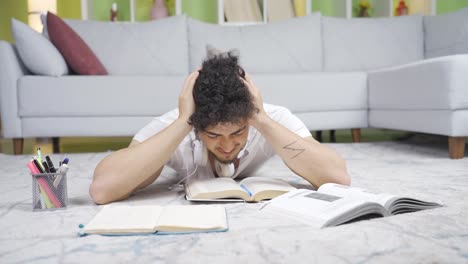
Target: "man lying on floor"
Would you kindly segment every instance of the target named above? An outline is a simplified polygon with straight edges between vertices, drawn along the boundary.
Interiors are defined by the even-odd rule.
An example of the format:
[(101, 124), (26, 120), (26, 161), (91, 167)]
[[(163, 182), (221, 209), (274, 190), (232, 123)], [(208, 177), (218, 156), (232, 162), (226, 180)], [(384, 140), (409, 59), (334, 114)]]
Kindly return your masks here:
[(292, 171), (317, 187), (328, 182), (350, 185), (350, 180), (344, 160), (332, 149), (316, 141), (302, 121), (284, 107), (264, 104), (260, 92), (250, 77), (238, 64), (238, 57), (231, 52), (221, 53), (217, 52), (208, 55), (201, 68), (188, 76), (179, 97), (178, 108), (156, 118), (137, 133), (128, 148), (117, 151), (104, 158), (95, 169), (93, 181), (90, 187), (90, 195), (97, 204), (104, 204), (128, 198), (132, 193), (151, 184), (157, 179), (165, 165), (172, 167), (180, 175), (186, 178), (196, 174), (214, 177), (244, 177), (253, 175), (258, 168), (273, 155), (278, 155)]

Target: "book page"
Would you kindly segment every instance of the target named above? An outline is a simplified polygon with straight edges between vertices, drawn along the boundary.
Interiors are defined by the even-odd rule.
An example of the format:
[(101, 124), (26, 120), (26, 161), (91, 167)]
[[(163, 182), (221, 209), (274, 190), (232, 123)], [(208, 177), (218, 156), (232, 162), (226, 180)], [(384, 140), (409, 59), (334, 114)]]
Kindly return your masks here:
[(114, 234), (137, 233), (151, 233), (156, 231), (155, 228), (157, 222), (162, 212), (162, 207), (155, 205), (136, 206), (112, 205), (105, 205), (96, 215), (84, 228), (84, 232), (90, 234)]
[(183, 232), (206, 231), (212, 230), (215, 231), (222, 231), (227, 230), (228, 226), (225, 208), (218, 205), (190, 205), (186, 206), (182, 205), (175, 205), (173, 206), (166, 206), (161, 217), (158, 222), (157, 227), (158, 231), (163, 232)]
[(262, 210), (270, 211), (279, 214), (294, 218), (299, 221), (319, 228), (330, 225), (337, 225), (351, 220), (365, 214), (375, 213), (381, 215), (385, 214), (383, 207), (376, 203), (368, 203), (362, 200), (354, 199), (350, 199), (316, 191), (303, 189), (296, 189), (271, 200)]
[(435, 208), (441, 206), (441, 204), (419, 200), (414, 198), (398, 196), (390, 194), (384, 193), (374, 193), (364, 189), (360, 188), (352, 187), (336, 184), (323, 184), (319, 189), (319, 191), (324, 193), (338, 195), (349, 198), (354, 199), (358, 199), (375, 202), (379, 204), (385, 208), (389, 214), (396, 214), (419, 211), (420, 210)]
[(389, 210), (391, 214), (399, 214), (403, 213), (414, 212), (422, 210), (435, 208), (437, 207), (444, 206), (440, 203), (424, 201), (412, 198), (408, 198), (402, 197), (403, 198), (394, 199), (387, 202), (387, 206), (390, 208)]
[(270, 199), (292, 190), (297, 189), (284, 181), (277, 179), (262, 177), (248, 177), (240, 181), (241, 186), (244, 186), (248, 191), (253, 198), (254, 196), (254, 200), (258, 201), (266, 199)]
[(320, 192), (343, 197), (358, 199), (374, 202), (378, 203), (387, 209), (388, 209), (389, 201), (393, 201), (398, 198), (397, 196), (384, 193), (374, 193), (364, 189), (360, 188), (343, 185), (331, 183), (328, 183), (321, 186), (317, 191)]
[(208, 199), (227, 198), (231, 198), (235, 197), (240, 198), (246, 200), (250, 200), (250, 196), (240, 186), (237, 182), (230, 178), (226, 178), (217, 178), (197, 179), (189, 181), (186, 185), (186, 192), (189, 199)]

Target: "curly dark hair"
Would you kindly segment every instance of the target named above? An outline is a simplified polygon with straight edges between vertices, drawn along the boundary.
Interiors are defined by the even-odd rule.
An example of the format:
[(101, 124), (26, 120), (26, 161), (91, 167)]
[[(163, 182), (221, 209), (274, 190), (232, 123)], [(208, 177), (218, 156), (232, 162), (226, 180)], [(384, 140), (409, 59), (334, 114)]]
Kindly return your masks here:
[(205, 131), (208, 127), (223, 123), (238, 123), (250, 118), (257, 110), (253, 102), (252, 97), (248, 88), (240, 78), (245, 78), (245, 72), (238, 64), (238, 56), (232, 51), (210, 56), (204, 61), (193, 89), (193, 95), (195, 103), (195, 111), (190, 118), (190, 122), (194, 127), (196, 131)]

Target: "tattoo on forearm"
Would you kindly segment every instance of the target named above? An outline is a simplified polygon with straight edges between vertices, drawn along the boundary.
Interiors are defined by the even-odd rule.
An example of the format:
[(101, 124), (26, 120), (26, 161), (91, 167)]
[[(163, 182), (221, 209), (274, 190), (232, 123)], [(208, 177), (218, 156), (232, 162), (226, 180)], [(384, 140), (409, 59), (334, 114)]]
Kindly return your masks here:
[(303, 153), (305, 150), (305, 148), (292, 147), (294, 146), (291, 146), (297, 142), (298, 141), (295, 141), (283, 147), (283, 149), (292, 150), (292, 152), (295, 154), (290, 158), (292, 159)]

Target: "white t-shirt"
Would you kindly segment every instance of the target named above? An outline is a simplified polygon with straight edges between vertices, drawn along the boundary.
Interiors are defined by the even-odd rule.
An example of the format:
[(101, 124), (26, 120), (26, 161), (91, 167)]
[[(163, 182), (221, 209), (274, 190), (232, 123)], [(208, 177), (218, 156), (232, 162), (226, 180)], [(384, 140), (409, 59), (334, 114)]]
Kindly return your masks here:
[[(261, 134), (261, 133), (251, 126), (249, 128), (248, 141), (245, 148), (248, 154), (242, 156), (239, 161), (239, 165), (233, 177), (234, 178), (240, 175), (243, 177), (251, 176), (261, 165), (275, 154), (272, 147)], [(204, 166), (195, 166), (193, 158), (193, 143), (196, 137), (193, 129), (182, 141), (167, 163), (167, 165), (175, 170), (181, 179), (191, 174), (190, 178), (195, 177), (214, 177), (213, 171), (209, 162)], [(312, 136), (310, 132), (301, 120), (290, 112), (287, 108), (268, 104), (264, 104), (264, 111), (274, 120), (298, 135), (302, 137)], [(137, 141), (142, 142), (165, 128), (175, 121), (178, 117), (178, 109), (176, 109), (155, 118), (135, 135), (133, 139)]]

